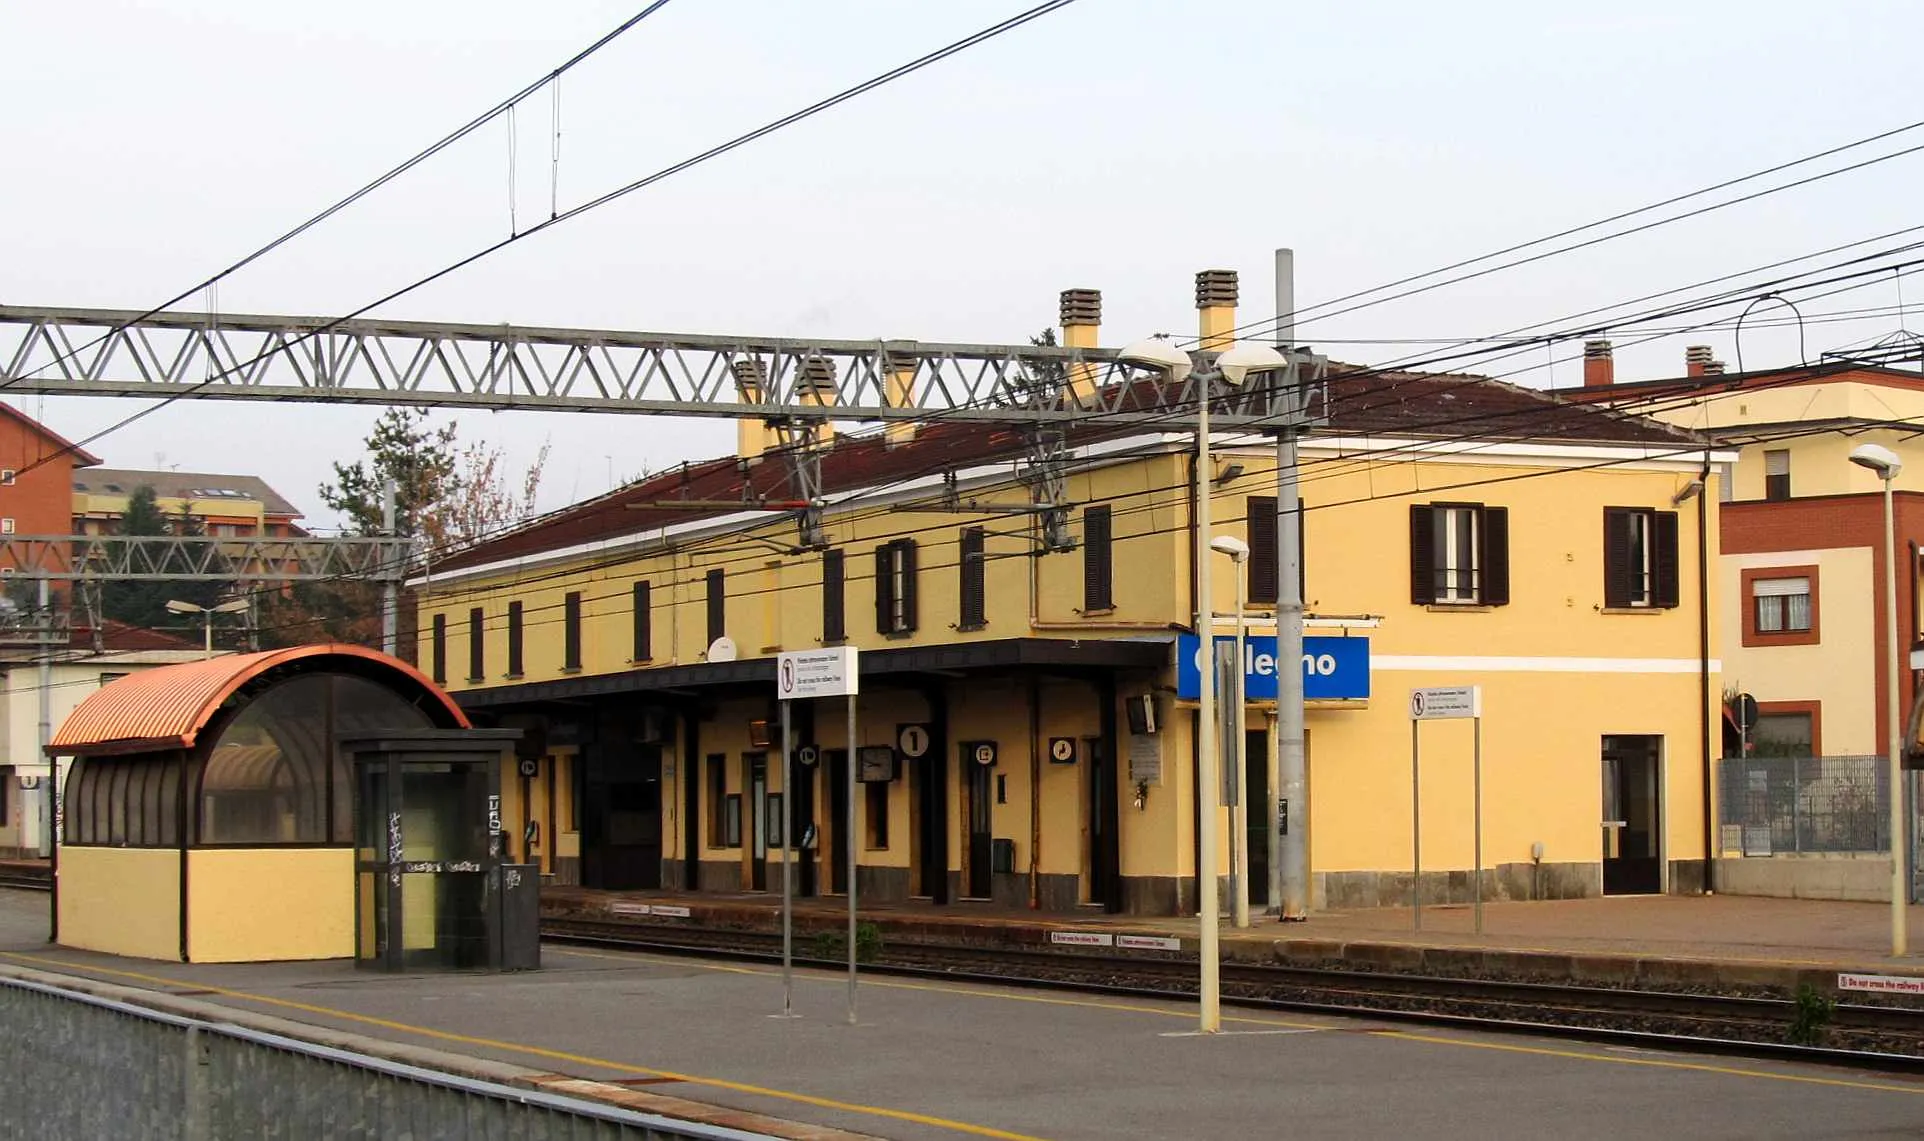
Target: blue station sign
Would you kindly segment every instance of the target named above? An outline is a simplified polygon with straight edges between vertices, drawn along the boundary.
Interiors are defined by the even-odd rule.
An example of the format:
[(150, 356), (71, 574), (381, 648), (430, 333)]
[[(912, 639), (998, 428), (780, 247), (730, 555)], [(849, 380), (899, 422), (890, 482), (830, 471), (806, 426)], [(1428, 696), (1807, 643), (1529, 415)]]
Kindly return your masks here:
[[(1302, 663), (1305, 700), (1362, 700), (1370, 696), (1369, 640), (1364, 637), (1305, 636)], [(1277, 698), (1278, 686), (1277, 638), (1272, 635), (1246, 637), (1244, 669), (1246, 694), (1250, 701), (1272, 701)], [(1200, 638), (1185, 633), (1177, 638), (1177, 697), (1194, 700), (1200, 693)], [(1217, 635), (1217, 644), (1234, 648), (1234, 635)]]

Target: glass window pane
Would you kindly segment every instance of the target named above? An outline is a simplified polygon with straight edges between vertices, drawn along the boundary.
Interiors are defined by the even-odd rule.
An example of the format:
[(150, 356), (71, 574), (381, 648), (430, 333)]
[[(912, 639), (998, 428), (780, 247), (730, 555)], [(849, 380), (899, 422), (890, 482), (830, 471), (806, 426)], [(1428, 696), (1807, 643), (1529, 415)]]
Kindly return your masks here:
[(1783, 600), (1786, 607), (1786, 628), (1795, 631), (1807, 631), (1811, 629), (1810, 596), (1807, 593), (1787, 596)]
[(163, 846), (177, 846), (180, 842), (178, 831), (180, 785), (183, 764), (179, 757), (168, 761), (162, 771), (157, 799), (160, 815), (160, 823), (157, 835), (159, 844)]
[(128, 780), (132, 766), (126, 762), (116, 762), (111, 766), (112, 776), (110, 784), (109, 823), (108, 843), (117, 846), (126, 845), (126, 835)]

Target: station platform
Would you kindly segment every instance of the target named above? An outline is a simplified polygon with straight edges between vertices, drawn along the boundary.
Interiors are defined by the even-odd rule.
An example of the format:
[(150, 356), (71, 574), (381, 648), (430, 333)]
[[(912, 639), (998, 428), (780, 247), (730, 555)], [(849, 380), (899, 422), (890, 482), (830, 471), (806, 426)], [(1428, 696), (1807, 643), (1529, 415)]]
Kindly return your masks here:
[(1195, 1003), (1058, 994), (941, 980), (863, 977), (856, 1023), (846, 1019), (847, 981), (838, 971), (794, 971), (792, 1017), (782, 1017), (784, 985), (778, 968), (594, 948), (547, 946), (539, 972), (373, 973), (344, 962), (213, 965), (140, 961), (46, 946), (45, 894), (0, 890), (0, 972), (419, 1065), (699, 1119), (786, 1141), (949, 1141), (961, 1137), (1038, 1141), (1277, 1136), (1347, 1139), (1417, 1136), (1445, 1141), (1552, 1135), (1568, 1141), (1646, 1136), (1707, 1138), (1916, 1136), (1924, 1115), (1924, 1080), (1778, 1063), (1455, 1030), (1419, 1030), (1371, 1019), (1225, 1010), (1223, 1034), (1197, 1035)]
[[(1834, 986), (1839, 971), (1924, 977), (1924, 955), (1890, 956), (1890, 909), (1886, 904), (1728, 896), (1628, 896), (1568, 900), (1485, 904), (1480, 935), (1469, 905), (1425, 906), (1419, 931), (1408, 908), (1315, 913), (1300, 923), (1255, 916), (1249, 928), (1222, 927), (1222, 954), (1230, 961), (1328, 964), (1417, 973), (1619, 983), (1665, 988)], [(919, 903), (860, 905), (860, 920), (875, 924), (884, 941), (1110, 952), (1139, 941), (1119, 936), (1178, 938), (1183, 952), (1194, 953), (1196, 920), (1014, 911), (971, 902), (940, 906)], [(658, 928), (678, 924), (749, 931), (779, 930), (779, 895), (601, 891), (572, 887), (545, 887), (542, 898), (543, 917)], [(797, 933), (841, 931), (846, 923), (846, 904), (839, 896), (794, 901)], [(1924, 948), (1924, 906), (1907, 913), (1919, 948)]]

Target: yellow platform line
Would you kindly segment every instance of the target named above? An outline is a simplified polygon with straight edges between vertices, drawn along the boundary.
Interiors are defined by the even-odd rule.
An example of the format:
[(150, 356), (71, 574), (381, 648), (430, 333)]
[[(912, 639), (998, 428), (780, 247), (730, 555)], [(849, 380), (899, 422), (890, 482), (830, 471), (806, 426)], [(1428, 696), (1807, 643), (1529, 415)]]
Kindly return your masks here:
[[(1430, 1045), (1492, 1050), (1599, 1063), (1650, 1067), (1834, 1087), (1924, 1095), (1924, 1085), (1908, 1085), (1794, 1074), (1664, 1058), (1647, 1058), (1453, 1037), (1396, 1029), (1373, 1029), (1370, 1036)], [(865, 987), (928, 991), (996, 999), (1118, 1011), (1184, 1019), (1195, 1019), (1194, 1010), (1176, 1006), (1149, 1006), (1095, 999), (1073, 999), (1012, 992), (981, 986), (873, 980), (862, 982)], [(553, 948), (552, 953), (618, 961), (642, 961), (734, 973), (773, 976), (780, 973), (772, 969), (700, 963), (642, 952), (609, 953)], [(1222, 1022), (1316, 1030), (1333, 1030), (1332, 1025), (1224, 1014)], [(840, 984), (842, 979), (804, 973), (796, 976)], [(1357, 1011), (1356, 1018), (1367, 1022), (1369, 1012)]]
[(14, 952), (0, 952), (0, 957), (54, 969), (61, 973), (83, 972), (136, 981), (154, 986), (181, 988), (348, 1021), (437, 1040), (645, 1076), (666, 1078), (677, 1082), (786, 1101), (821, 1108), (912, 1123), (1000, 1141), (1047, 1141), (1036, 1136), (909, 1111), (846, 1101), (741, 1082), (643, 1066), (521, 1043), (460, 1034), (308, 1003), (262, 995), (201, 982), (173, 979), (157, 975), (75, 963)]

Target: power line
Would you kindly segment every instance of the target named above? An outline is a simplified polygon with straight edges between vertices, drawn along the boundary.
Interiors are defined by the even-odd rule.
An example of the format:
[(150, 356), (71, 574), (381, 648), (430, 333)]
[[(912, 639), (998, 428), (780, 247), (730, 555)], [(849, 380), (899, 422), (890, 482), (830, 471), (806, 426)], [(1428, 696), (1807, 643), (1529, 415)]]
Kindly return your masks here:
[(61, 364), (200, 291), (216, 287), (218, 283), (308, 232), (506, 113), (511, 113), (516, 105), (549, 83), (558, 83), (561, 76), (588, 59), (666, 5), (669, 0), (654, 0), (555, 68), (395, 166), (201, 282), (152, 307), (130, 321), (96, 336), (93, 340), (0, 385), (3, 390), (43, 370)]
[(338, 317), (327, 320), (273, 347), (122, 419), (72, 445), (21, 470), (29, 471), (69, 451), (87, 446), (276, 353), (284, 353), (355, 318), (409, 294), (515, 244), (812, 117), (1067, 6), (1076, 0), (1048, 0), (1038, 5), (721, 143), (589, 200), (480, 249)]

